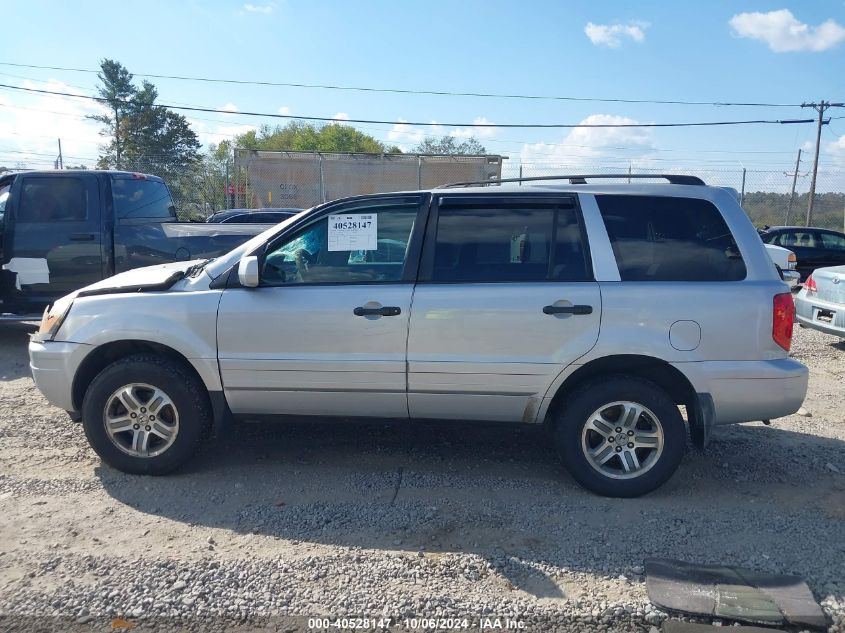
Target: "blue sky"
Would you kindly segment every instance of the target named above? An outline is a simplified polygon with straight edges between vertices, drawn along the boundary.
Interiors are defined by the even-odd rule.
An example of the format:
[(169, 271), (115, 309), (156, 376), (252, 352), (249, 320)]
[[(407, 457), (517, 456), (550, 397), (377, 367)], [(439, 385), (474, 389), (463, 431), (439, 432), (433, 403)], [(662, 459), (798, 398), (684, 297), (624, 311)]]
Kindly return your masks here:
[[(823, 99), (845, 102), (845, 1), (766, 2), (750, 0), (599, 2), (411, 1), (327, 2), (296, 0), (125, 2), (5, 0), (0, 62), (95, 69), (104, 56), (118, 60), (134, 73), (144, 73), (393, 88), (669, 100), (799, 102)], [(153, 78), (163, 103), (199, 105), (231, 110), (412, 121), (520, 123), (661, 122), (810, 117), (816, 113), (798, 108), (753, 108), (446, 97), (217, 84)], [(627, 159), (671, 167), (792, 169), (798, 147), (810, 150), (815, 141), (812, 125), (686, 129), (475, 130), (487, 150), (531, 162), (580, 163), (616, 165)], [(92, 163), (98, 149), (97, 125), (80, 118), (97, 107), (80, 100), (24, 94), (0, 88), (0, 165), (47, 166), (55, 152), (55, 137), (61, 134), (67, 163)], [(0, 66), (0, 83), (92, 94), (97, 79), (93, 74)], [(203, 142), (214, 142), (264, 122), (236, 114), (186, 114)], [(822, 169), (845, 165), (845, 119), (834, 120), (822, 137)], [(359, 125), (379, 139), (410, 148), (421, 134), (417, 128)], [(462, 136), (473, 132), (465, 128), (443, 127), (434, 132)], [(830, 113), (845, 118), (845, 108)]]

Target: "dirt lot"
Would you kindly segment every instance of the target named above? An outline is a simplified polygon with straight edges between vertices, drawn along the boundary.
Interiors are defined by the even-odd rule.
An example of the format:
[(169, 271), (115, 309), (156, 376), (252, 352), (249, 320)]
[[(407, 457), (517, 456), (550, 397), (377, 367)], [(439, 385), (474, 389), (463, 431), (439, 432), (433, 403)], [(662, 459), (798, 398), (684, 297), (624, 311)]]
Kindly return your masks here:
[(602, 499), (582, 491), (563, 470), (536, 429), (439, 426), (419, 428), (331, 426), (249, 426), (212, 445), (184, 471), (166, 478), (130, 477), (103, 466), (86, 444), (81, 428), (45, 402), (29, 378), (25, 328), (0, 326), (0, 615), (8, 616), (0, 627), (25, 629), (63, 622), (62, 630), (109, 630), (119, 616), (141, 628), (208, 630), (251, 623), (269, 630), (294, 626), (280, 616), (444, 616), (514, 618), (531, 630), (650, 630), (666, 617), (647, 601), (642, 564), (650, 556), (678, 557), (692, 562), (733, 564), (804, 576), (829, 617), (830, 631), (845, 631), (845, 345), (813, 331), (797, 330), (793, 354), (812, 368), (807, 408), (813, 417), (794, 416), (775, 421), (771, 428), (757, 422), (721, 430), (706, 452), (689, 452), (675, 477), (657, 493), (637, 500)]

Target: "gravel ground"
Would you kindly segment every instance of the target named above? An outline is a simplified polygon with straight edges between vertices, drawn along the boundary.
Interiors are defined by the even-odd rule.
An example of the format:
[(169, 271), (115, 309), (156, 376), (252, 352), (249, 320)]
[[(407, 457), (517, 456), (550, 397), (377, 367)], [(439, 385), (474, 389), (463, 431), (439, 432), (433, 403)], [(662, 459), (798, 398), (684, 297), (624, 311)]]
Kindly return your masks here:
[(562, 469), (537, 428), (454, 426), (248, 425), (208, 447), (187, 469), (166, 478), (131, 477), (103, 466), (85, 442), (81, 427), (45, 402), (28, 375), (25, 327), (0, 326), (0, 629), (110, 630), (128, 622), (138, 630), (306, 630), (309, 622), (292, 616), (345, 616), (447, 618), (511, 618), (531, 630), (656, 631), (666, 616), (648, 602), (643, 575), (645, 557), (672, 557), (700, 563), (731, 564), (804, 577), (829, 618), (829, 631), (845, 633), (845, 344), (815, 331), (796, 329), (793, 354), (812, 369), (806, 409), (812, 414), (721, 429), (707, 451), (688, 453), (674, 479), (654, 494), (635, 500), (603, 499), (582, 491)]

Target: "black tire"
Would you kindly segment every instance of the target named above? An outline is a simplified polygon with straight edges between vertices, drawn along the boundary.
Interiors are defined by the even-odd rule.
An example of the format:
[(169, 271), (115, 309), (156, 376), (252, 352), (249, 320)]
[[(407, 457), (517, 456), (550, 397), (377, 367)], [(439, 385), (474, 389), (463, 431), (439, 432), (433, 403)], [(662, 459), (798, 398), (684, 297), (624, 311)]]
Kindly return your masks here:
[[(125, 473), (149, 475), (163, 475), (174, 471), (189, 460), (209, 434), (212, 416), (208, 394), (204, 386), (194, 375), (178, 364), (162, 357), (151, 354), (137, 354), (116, 361), (101, 371), (90, 384), (84, 397), (82, 411), (82, 424), (90, 445), (105, 463)], [(146, 457), (135, 456), (121, 450), (112, 440), (106, 430), (105, 409), (112, 395), (123, 386), (133, 383), (144, 383), (164, 390), (178, 413), (178, 431), (170, 446), (158, 455)]]
[[(611, 497), (637, 497), (655, 490), (668, 480), (678, 467), (686, 448), (686, 427), (677, 406), (664, 390), (649, 381), (640, 378), (625, 376), (611, 376), (587, 384), (570, 397), (561, 409), (555, 429), (554, 440), (559, 456), (575, 480), (585, 488), (600, 495)], [(663, 433), (663, 447), (651, 466), (640, 475), (627, 479), (616, 479), (601, 472), (591, 464), (582, 445), (582, 434), (592, 415), (604, 406), (621, 401), (628, 401), (645, 407), (655, 415)], [(611, 457), (611, 465), (617, 464), (622, 467), (621, 461), (615, 461)], [(643, 423), (647, 425), (649, 418)]]

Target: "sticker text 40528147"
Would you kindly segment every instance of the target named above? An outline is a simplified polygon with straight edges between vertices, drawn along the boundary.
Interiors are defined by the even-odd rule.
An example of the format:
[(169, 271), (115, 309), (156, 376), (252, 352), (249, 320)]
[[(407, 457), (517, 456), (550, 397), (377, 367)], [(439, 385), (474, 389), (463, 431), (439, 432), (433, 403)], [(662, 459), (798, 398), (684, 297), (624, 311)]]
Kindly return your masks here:
[(377, 250), (377, 214), (338, 214), (329, 216), (328, 221), (328, 251)]

